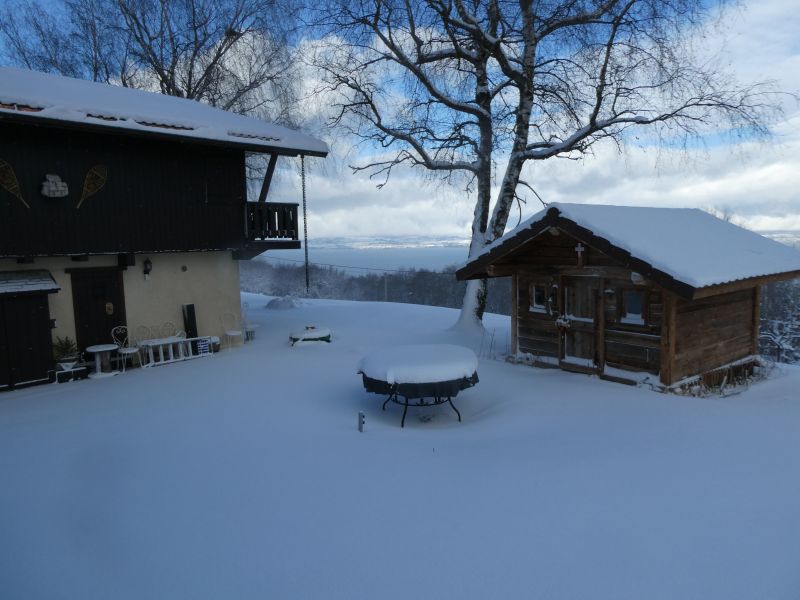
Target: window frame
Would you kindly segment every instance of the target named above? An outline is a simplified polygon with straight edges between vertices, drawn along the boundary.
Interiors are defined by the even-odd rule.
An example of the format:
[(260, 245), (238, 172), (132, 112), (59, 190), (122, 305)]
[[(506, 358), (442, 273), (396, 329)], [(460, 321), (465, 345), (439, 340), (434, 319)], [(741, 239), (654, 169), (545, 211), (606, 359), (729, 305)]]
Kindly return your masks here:
[[(617, 323), (621, 325), (640, 327), (647, 327), (649, 324), (649, 295), (647, 289), (629, 286), (631, 287), (618, 288), (617, 309)], [(640, 310), (638, 314), (638, 318), (628, 316), (625, 297), (631, 293), (639, 294), (641, 299)]]
[[(551, 313), (550, 304), (550, 297), (548, 293), (549, 284), (539, 281), (534, 281), (529, 284), (529, 313), (544, 314), (546, 315)], [(536, 288), (540, 288), (544, 299), (544, 304), (536, 304)]]

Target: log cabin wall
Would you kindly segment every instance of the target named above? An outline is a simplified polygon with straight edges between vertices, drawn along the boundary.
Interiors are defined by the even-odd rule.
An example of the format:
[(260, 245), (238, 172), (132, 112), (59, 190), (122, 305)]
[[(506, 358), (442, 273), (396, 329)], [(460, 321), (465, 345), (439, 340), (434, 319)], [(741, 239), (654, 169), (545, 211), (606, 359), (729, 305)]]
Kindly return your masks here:
[[(244, 240), (246, 188), (244, 151), (197, 144), (129, 137), (121, 134), (80, 131), (0, 122), (0, 180), (4, 183), (0, 188), (0, 257), (11, 257), (233, 249)], [(57, 175), (69, 190), (66, 196), (47, 196), (41, 192), (47, 174)]]
[(691, 301), (682, 299), (676, 299), (675, 346), (675, 357), (670, 380), (663, 383), (673, 383), (684, 378), (704, 373), (753, 354), (757, 335), (757, 321), (753, 316), (758, 310), (758, 287)]
[[(558, 235), (544, 234), (528, 245), (524, 252), (515, 256), (507, 263), (515, 272), (516, 286), (515, 305), (512, 311), (517, 351), (551, 363), (571, 356), (593, 360), (599, 370), (606, 365), (622, 369), (658, 373), (661, 366), (661, 333), (664, 316), (664, 292), (657, 286), (644, 284), (630, 270), (617, 267), (608, 256), (592, 248), (583, 248), (579, 254), (576, 250), (578, 241), (562, 232)], [(574, 326), (569, 332), (557, 326), (556, 317), (566, 314), (573, 317)], [(594, 333), (588, 325), (587, 319), (593, 320)]]

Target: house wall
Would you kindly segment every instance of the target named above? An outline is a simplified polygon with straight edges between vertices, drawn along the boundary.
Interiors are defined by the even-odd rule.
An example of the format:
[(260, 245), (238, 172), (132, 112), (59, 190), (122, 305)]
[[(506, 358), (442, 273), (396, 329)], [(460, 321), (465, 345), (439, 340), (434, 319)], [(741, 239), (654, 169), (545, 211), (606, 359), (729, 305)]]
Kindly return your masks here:
[(754, 317), (758, 312), (758, 287), (691, 301), (676, 298), (675, 317), (675, 352), (671, 383), (687, 377), (703, 373), (754, 354), (758, 322)]
[[(230, 312), (240, 318), (240, 296), (239, 263), (232, 259), (231, 252), (199, 252), (195, 253), (164, 253), (136, 256), (136, 264), (122, 271), (127, 322), (130, 331), (134, 332), (139, 325), (153, 326), (171, 322), (179, 329), (183, 329), (182, 304), (194, 303), (199, 334), (222, 336), (223, 332), (220, 318), (223, 313)], [(62, 290), (48, 296), (51, 317), (57, 321), (57, 327), (52, 330), (52, 338), (69, 336), (76, 339), (71, 275), (66, 270), (97, 267), (116, 267), (117, 256), (91, 256), (88, 261), (76, 262), (64, 257), (37, 258), (33, 264), (19, 264), (14, 260), (0, 260), (0, 271), (48, 269)], [(153, 265), (149, 280), (145, 280), (142, 270), (144, 259), (149, 258)]]
[[(166, 251), (224, 250), (238, 248), (245, 238), (246, 173), (244, 151), (196, 144), (134, 138), (112, 133), (105, 134), (29, 125), (12, 124), (0, 121), (0, 160), (5, 162), (3, 177), (18, 186), (0, 186), (0, 257), (109, 254)], [(47, 197), (41, 193), (46, 174), (57, 175), (68, 187), (67, 197)], [(98, 166), (106, 173), (104, 184), (93, 195), (83, 198), (86, 186), (99, 181), (93, 174)]]
[[(570, 350), (564, 346), (571, 344), (580, 356), (593, 358), (601, 368), (607, 364), (614, 367), (658, 373), (661, 361), (661, 332), (663, 320), (663, 294), (659, 287), (645, 282), (633, 275), (632, 271), (618, 266), (605, 254), (582, 244), (582, 258), (576, 253), (577, 240), (561, 232), (558, 236), (545, 233), (528, 245), (524, 251), (510, 258), (509, 267), (514, 269), (517, 286), (513, 324), (516, 334), (518, 351), (549, 360), (562, 360)], [(597, 327), (593, 336), (585, 323), (575, 322), (572, 340), (568, 342), (554, 320), (568, 310), (565, 290), (578, 284), (585, 289), (585, 297), (580, 298), (580, 312), (592, 317)], [(646, 313), (641, 324), (624, 323), (619, 312), (625, 290), (634, 290), (642, 293), (646, 301)], [(532, 309), (531, 286), (535, 282), (547, 288), (550, 301), (545, 311)], [(574, 295), (571, 302), (577, 305)]]

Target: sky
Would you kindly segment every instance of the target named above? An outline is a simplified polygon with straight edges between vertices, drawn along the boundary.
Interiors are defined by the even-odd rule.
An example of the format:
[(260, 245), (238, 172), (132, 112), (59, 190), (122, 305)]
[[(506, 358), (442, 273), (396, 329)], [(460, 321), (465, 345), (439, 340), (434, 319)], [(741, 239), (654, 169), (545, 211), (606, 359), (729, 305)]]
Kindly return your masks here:
[[(729, 215), (735, 223), (760, 231), (800, 230), (800, 104), (787, 94), (782, 99), (785, 117), (774, 125), (771, 139), (730, 144), (711, 140), (707, 147), (690, 153), (669, 149), (628, 147), (621, 153), (613, 145), (597, 146), (594, 155), (580, 161), (553, 159), (536, 163), (526, 177), (545, 201), (704, 208)], [(308, 164), (309, 231), (316, 237), (389, 236), (449, 236), (468, 239), (474, 196), (457, 187), (431, 182), (423, 171), (397, 171), (382, 189), (364, 173), (352, 174), (334, 137), (334, 151), (329, 159)], [(750, 0), (728, 12), (723, 24), (708, 40), (708, 53), (720, 53), (742, 83), (773, 79), (780, 91), (800, 94), (800, 14), (795, 0)], [(275, 192), (288, 201), (299, 198), (298, 179), (284, 172)], [(509, 228), (542, 208), (533, 197), (520, 213), (511, 213)]]

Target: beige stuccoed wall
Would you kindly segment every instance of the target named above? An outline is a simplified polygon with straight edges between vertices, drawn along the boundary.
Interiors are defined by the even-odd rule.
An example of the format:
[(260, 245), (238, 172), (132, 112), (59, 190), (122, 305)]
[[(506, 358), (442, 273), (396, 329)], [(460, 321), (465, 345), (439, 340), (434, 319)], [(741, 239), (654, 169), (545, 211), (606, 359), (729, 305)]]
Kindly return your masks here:
[[(127, 324), (133, 334), (139, 325), (160, 326), (168, 321), (183, 329), (182, 304), (195, 303), (198, 334), (222, 336), (223, 332), (220, 319), (223, 313), (230, 312), (240, 319), (240, 296), (239, 265), (229, 252), (196, 252), (141, 255), (136, 254), (136, 264), (123, 272)], [(117, 256), (92, 256), (88, 261), (76, 262), (67, 257), (37, 258), (33, 263), (19, 264), (14, 260), (0, 259), (0, 271), (47, 269), (61, 288), (59, 292), (49, 295), (50, 316), (57, 321), (57, 326), (52, 332), (53, 339), (68, 336), (75, 340), (75, 326), (72, 295), (71, 276), (64, 270), (117, 265)], [(146, 258), (150, 259), (153, 265), (149, 280), (145, 280), (142, 267)]]
[[(126, 312), (129, 329), (134, 333), (139, 325), (153, 326), (171, 322), (183, 330), (182, 304), (195, 303), (196, 316), (199, 335), (215, 335), (222, 338), (223, 331), (220, 319), (224, 312), (231, 312), (240, 320), (240, 286), (238, 261), (232, 259), (230, 252), (203, 252), (199, 253), (188, 253), (136, 255), (136, 266), (127, 269), (124, 273)], [(152, 271), (147, 281), (144, 277), (142, 266), (147, 257), (152, 263)]]

